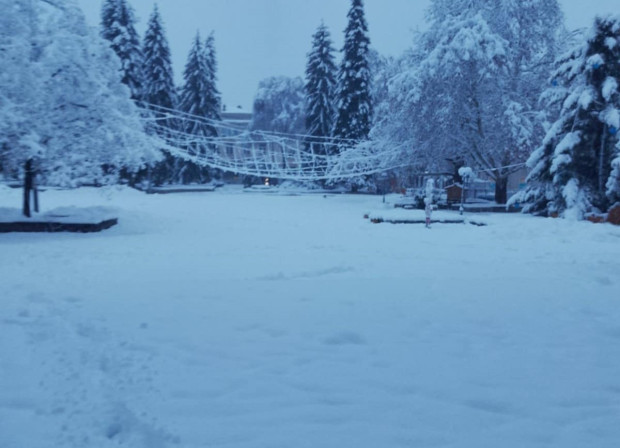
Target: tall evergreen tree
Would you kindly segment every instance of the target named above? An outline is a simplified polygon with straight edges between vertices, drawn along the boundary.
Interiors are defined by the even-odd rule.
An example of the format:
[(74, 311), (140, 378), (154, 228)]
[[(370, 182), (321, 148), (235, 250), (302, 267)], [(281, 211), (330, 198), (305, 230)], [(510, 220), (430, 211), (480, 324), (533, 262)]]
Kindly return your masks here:
[[(204, 49), (207, 72), (207, 102), (206, 115), (209, 119), (219, 121), (221, 120), (221, 115), (222, 105), (221, 94), (217, 86), (217, 68), (218, 68), (214, 34), (212, 31), (205, 42)], [(209, 170), (210, 177), (221, 178), (222, 172), (219, 170)], [(217, 130), (213, 127), (210, 132), (213, 136), (217, 135)]]
[(101, 14), (101, 36), (105, 39), (111, 41), (113, 40), (112, 28), (114, 23), (117, 19), (118, 15), (118, 9), (119, 0), (106, 0), (102, 3)]
[[(143, 44), (144, 64), (143, 68), (144, 78), (144, 86), (142, 98), (147, 104), (175, 110), (177, 103), (177, 91), (175, 87), (169, 47), (160, 15), (156, 5), (149, 21)], [(153, 180), (155, 184), (173, 181), (175, 161), (171, 154), (166, 154), (165, 160), (158, 165), (154, 171)], [(179, 125), (172, 119), (166, 119), (164, 114), (156, 111), (154, 114), (156, 118), (160, 119), (159, 123), (164, 128), (175, 129)], [(166, 131), (160, 129), (160, 135), (165, 137)]]
[(147, 30), (144, 39), (143, 47), (144, 61), (144, 76), (145, 82), (143, 95), (143, 99), (148, 103), (167, 108), (174, 109), (176, 106), (177, 98), (174, 80), (169, 46), (165, 34), (165, 32), (157, 6), (155, 6), (154, 10), (149, 20)]
[(545, 94), (552, 102), (561, 106), (560, 116), (549, 131), (540, 149), (533, 153), (527, 163), (533, 169), (528, 179), (528, 189), (517, 198), (527, 203), (525, 211), (558, 214), (582, 219), (588, 211), (605, 210), (611, 202), (618, 199), (618, 191), (615, 186), (616, 178), (614, 157), (618, 154), (618, 132), (620, 122), (620, 17), (596, 18), (593, 29), (586, 43), (561, 60), (553, 78), (553, 87)]
[(369, 65), (369, 48), (370, 42), (367, 25), (364, 14), (363, 0), (352, 0), (352, 4), (348, 14), (348, 24), (345, 30), (345, 41), (343, 51), (343, 57), (339, 71), (336, 97), (337, 101), (336, 105), (337, 113), (333, 131), (334, 136), (343, 139), (366, 140), (370, 131), (372, 114), (371, 89), (371, 75)]
[(102, 10), (101, 33), (102, 37), (109, 41), (113, 50), (121, 60), (122, 72), (122, 82), (128, 86), (131, 92), (131, 95), (134, 100), (140, 99), (144, 82), (142, 73), (143, 59), (142, 51), (138, 35), (135, 29), (135, 18), (133, 9), (126, 0), (107, 0), (103, 3)]
[[(185, 68), (184, 75), (185, 82), (182, 88), (179, 106), (181, 110), (187, 113), (202, 117), (208, 117), (209, 110), (207, 104), (208, 97), (207, 90), (207, 85), (209, 81), (209, 77), (206, 60), (206, 55), (204, 51), (200, 35), (197, 33), (191, 48)], [(199, 128), (195, 129), (186, 129), (186, 131), (194, 134), (198, 132), (204, 133), (204, 130), (196, 122), (191, 125)]]
[(217, 87), (217, 58), (215, 46), (215, 39), (212, 31), (205, 42), (204, 49), (207, 76), (206, 103), (206, 117), (215, 120), (221, 120), (221, 95)]
[[(306, 82), (305, 86), (306, 102), (306, 134), (313, 137), (330, 137), (333, 128), (335, 115), (334, 96), (337, 69), (334, 61), (333, 48), (329, 30), (322, 22), (313, 36), (312, 49), (308, 56), (306, 71)], [(320, 154), (325, 154), (324, 146), (314, 144), (313, 148)]]
[[(220, 111), (221, 103), (220, 94), (216, 85), (217, 78), (216, 74), (217, 66), (213, 35), (208, 38), (203, 45), (197, 33), (189, 54), (184, 73), (185, 83), (181, 90), (180, 109), (187, 113), (212, 120), (221, 120)], [(216, 129), (212, 126), (203, 126), (195, 122), (196, 129), (186, 129), (187, 132), (209, 136), (216, 135)]]
[[(181, 90), (179, 108), (183, 111), (196, 117), (213, 118), (211, 93), (210, 84), (212, 76), (208, 66), (207, 55), (198, 32), (189, 53), (184, 73), (185, 82)], [(205, 182), (210, 178), (208, 169), (202, 168), (192, 162), (179, 159), (175, 161), (175, 169), (174, 180), (182, 183), (199, 182)], [(212, 136), (216, 134), (215, 128), (207, 122), (197, 120), (187, 121), (184, 132), (198, 136)], [(196, 154), (204, 150), (203, 146), (193, 144), (187, 149)]]

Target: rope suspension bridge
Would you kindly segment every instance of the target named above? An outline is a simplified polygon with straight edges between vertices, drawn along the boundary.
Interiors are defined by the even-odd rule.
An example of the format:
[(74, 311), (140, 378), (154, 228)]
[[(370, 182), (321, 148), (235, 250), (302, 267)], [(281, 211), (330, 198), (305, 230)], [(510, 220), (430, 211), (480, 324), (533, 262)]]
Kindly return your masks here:
[(162, 148), (174, 156), (205, 166), (242, 175), (300, 181), (338, 180), (374, 174), (398, 168), (406, 165), (403, 155), (403, 146), (393, 147), (388, 150), (380, 149), (370, 141), (363, 142), (352, 140), (272, 132), (242, 130), (224, 122), (210, 119), (150, 104), (141, 105), (146, 127), (149, 132), (158, 136), (162, 143)]

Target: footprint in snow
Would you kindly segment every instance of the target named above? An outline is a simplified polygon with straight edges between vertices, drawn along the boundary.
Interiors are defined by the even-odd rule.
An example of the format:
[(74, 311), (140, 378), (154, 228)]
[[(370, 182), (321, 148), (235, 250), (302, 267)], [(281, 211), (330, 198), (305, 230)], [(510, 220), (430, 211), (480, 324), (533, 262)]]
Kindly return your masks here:
[(607, 277), (597, 277), (596, 279), (598, 283), (604, 286), (609, 286), (613, 285), (613, 283), (611, 279)]
[(366, 343), (365, 339), (359, 334), (355, 332), (349, 331), (344, 331), (332, 335), (326, 338), (323, 342), (327, 345), (341, 346), (342, 345), (365, 345)]

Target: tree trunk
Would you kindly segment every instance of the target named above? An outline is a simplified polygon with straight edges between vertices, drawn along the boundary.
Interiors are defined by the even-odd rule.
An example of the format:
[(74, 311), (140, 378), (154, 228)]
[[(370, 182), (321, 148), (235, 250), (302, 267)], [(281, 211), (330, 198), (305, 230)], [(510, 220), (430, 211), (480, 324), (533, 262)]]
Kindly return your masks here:
[(153, 168), (151, 164), (150, 163), (147, 167), (147, 193), (152, 193), (152, 185), (153, 181), (152, 178), (152, 174)]
[(35, 213), (39, 213), (39, 199), (38, 188), (36, 182), (36, 176), (37, 175), (33, 174), (33, 191), (34, 205), (34, 209)]
[(28, 159), (25, 163), (24, 187), (23, 208), (23, 213), (25, 217), (31, 217), (30, 198), (30, 194), (33, 188), (33, 180), (34, 176), (32, 159)]
[(495, 202), (498, 204), (507, 204), (507, 192), (508, 176), (501, 176), (496, 179), (495, 194)]
[(601, 144), (599, 156), (598, 179), (598, 193), (602, 198), (605, 194), (605, 189), (606, 177), (604, 177), (605, 157), (605, 140), (607, 129), (607, 125), (604, 125), (602, 134), (601, 135)]

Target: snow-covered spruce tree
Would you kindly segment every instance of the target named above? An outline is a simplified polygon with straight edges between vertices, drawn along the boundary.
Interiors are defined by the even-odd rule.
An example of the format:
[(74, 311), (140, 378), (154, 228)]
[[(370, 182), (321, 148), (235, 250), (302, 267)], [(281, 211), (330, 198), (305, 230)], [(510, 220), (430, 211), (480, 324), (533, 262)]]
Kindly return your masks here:
[(383, 108), (388, 116), (379, 119), (372, 136), (387, 140), (396, 139), (395, 143), (410, 142), (411, 161), (422, 169), (439, 170), (446, 159), (463, 159), (466, 164), (485, 171), (496, 183), (496, 202), (505, 204), (507, 197), (507, 177), (527, 159), (535, 144), (543, 137), (542, 116), (538, 99), (545, 86), (562, 33), (562, 13), (556, 1), (536, 0), (517, 2), (508, 0), (433, 0), (428, 11), (430, 29), (416, 38), (415, 46), (401, 61), (402, 70), (390, 81), (389, 108)]
[[(209, 61), (211, 52), (204, 48), (198, 32), (190, 50), (184, 73), (185, 82), (182, 88), (179, 106), (180, 110), (197, 117), (198, 119), (186, 122), (183, 132), (200, 137), (215, 136), (217, 131), (213, 125), (205, 121), (201, 121), (200, 118), (219, 119), (219, 97), (215, 85), (215, 75), (212, 66), (214, 62)], [(183, 183), (198, 182), (206, 182), (210, 178), (208, 169), (201, 167), (190, 161), (176, 159), (174, 181)], [(198, 145), (188, 148), (193, 153), (197, 154), (205, 150)], [(208, 39), (205, 45), (210, 44)]]
[(370, 42), (367, 25), (364, 14), (363, 0), (353, 0), (348, 15), (348, 24), (345, 30), (345, 41), (343, 49), (343, 56), (338, 73), (336, 97), (336, 118), (333, 131), (333, 136), (338, 138), (361, 141), (367, 139), (370, 131), (372, 114), (371, 87), (371, 75), (369, 65), (369, 50)]
[(330, 137), (334, 124), (335, 113), (334, 102), (337, 69), (335, 64), (334, 51), (329, 31), (323, 22), (313, 36), (311, 51), (308, 55), (306, 70), (305, 99), (305, 115), (306, 133), (309, 137), (309, 143), (313, 152), (319, 155), (327, 155), (329, 148), (324, 138)]
[[(175, 86), (169, 47), (162, 21), (158, 8), (155, 6), (149, 20), (143, 43), (144, 67), (143, 65), (144, 85), (142, 99), (148, 107), (151, 105), (174, 110), (177, 106), (177, 91)], [(154, 172), (153, 181), (158, 184), (171, 181), (175, 162), (173, 157), (167, 152), (165, 160), (158, 164)], [(166, 119), (164, 114), (155, 109), (154, 116), (159, 119), (160, 128), (159, 135), (164, 138), (169, 134), (163, 129), (167, 128), (173, 130), (179, 126), (174, 119)]]
[(546, 92), (545, 97), (550, 106), (560, 105), (560, 115), (547, 134), (542, 145), (527, 161), (532, 170), (528, 178), (528, 189), (514, 200), (526, 202), (525, 211), (546, 214), (555, 214), (580, 219), (589, 211), (605, 211), (611, 203), (618, 200), (617, 177), (618, 131), (620, 127), (620, 94), (618, 90), (620, 83), (620, 17), (615, 17), (597, 18), (585, 42), (558, 62), (558, 68), (553, 75), (553, 87)]
[(525, 190), (519, 192), (510, 199), (509, 204), (519, 203), (523, 205), (523, 212), (539, 215), (549, 215), (549, 205), (554, 196), (553, 185), (553, 175), (551, 171), (553, 154), (558, 141), (558, 136), (569, 131), (572, 126), (569, 115), (561, 114), (563, 104), (570, 94), (571, 87), (583, 81), (583, 77), (578, 77), (579, 72), (573, 69), (577, 66), (577, 61), (583, 59), (583, 44), (557, 59), (555, 64), (556, 68), (552, 72), (550, 85), (541, 96), (541, 102), (550, 111), (556, 111), (556, 120), (549, 128), (540, 146), (531, 154), (526, 163), (530, 171), (526, 180), (527, 186)]
[(221, 109), (222, 107), (221, 94), (217, 86), (217, 71), (218, 67), (214, 33), (211, 31), (205, 42), (204, 47), (207, 75), (206, 104), (205, 116), (213, 120), (221, 120)]
[(147, 103), (171, 109), (175, 108), (177, 104), (177, 98), (171, 61), (170, 51), (162, 20), (156, 5), (149, 20), (143, 43), (144, 65), (143, 73), (144, 71), (145, 83), (143, 97)]
[[(611, 150), (611, 154), (610, 174), (606, 183), (606, 194), (610, 205), (614, 206), (620, 202), (620, 16), (616, 15), (615, 17), (607, 19), (608, 24), (603, 26), (609, 27), (605, 31), (612, 34), (605, 38), (604, 44), (609, 52), (606, 52), (605, 56), (610, 56), (614, 55), (616, 59), (606, 60), (605, 65), (609, 74), (603, 83), (602, 97), (608, 102), (608, 107), (603, 114), (606, 125), (606, 129), (611, 137), (607, 144), (611, 146), (615, 140), (615, 147)], [(605, 156), (607, 152), (602, 150), (600, 155)]]
[[(218, 72), (217, 54), (215, 44), (215, 39), (214, 32), (211, 32), (205, 41), (204, 48), (208, 73), (207, 98), (208, 109), (207, 114), (208, 118), (212, 120), (221, 121), (222, 101), (220, 92), (217, 86), (218, 79), (217, 70)], [(210, 176), (219, 179), (222, 177), (222, 171), (218, 169), (209, 169)], [(213, 133), (216, 135), (217, 131)]]
[[(339, 142), (339, 146), (333, 146), (339, 153), (357, 143), (367, 140), (370, 132), (373, 113), (371, 94), (371, 82), (372, 78), (369, 65), (370, 40), (367, 23), (365, 17), (363, 0), (352, 0), (350, 9), (348, 13), (348, 24), (345, 30), (345, 39), (341, 64), (338, 72), (336, 94), (336, 117), (332, 134)], [(346, 184), (353, 192), (362, 187), (374, 188), (367, 176), (347, 180)], [(334, 178), (333, 183), (338, 180)]]
[(3, 71), (0, 77), (0, 160), (5, 172), (23, 179), (25, 187), (24, 215), (30, 215), (30, 195), (28, 190), (36, 173), (47, 185), (76, 186), (83, 184), (104, 184), (116, 182), (121, 167), (134, 172), (159, 158), (152, 141), (144, 132), (137, 109), (131, 100), (129, 89), (120, 82), (120, 66), (117, 58), (104, 40), (91, 32), (82, 13), (72, 0), (57, 0), (50, 2), (23, 0), (0, 0), (0, 65)]
[(114, 22), (118, 21), (119, 9), (119, 0), (104, 0), (101, 7), (101, 28), (100, 32), (102, 37), (107, 40), (112, 41), (114, 37), (112, 30), (114, 26)]
[(142, 51), (138, 35), (135, 29), (135, 18), (133, 9), (126, 0), (106, 0), (103, 4), (102, 8), (101, 33), (102, 37), (109, 41), (112, 48), (121, 61), (122, 69), (122, 82), (130, 87), (131, 93), (133, 99), (138, 100), (141, 98), (143, 83), (143, 60)]

